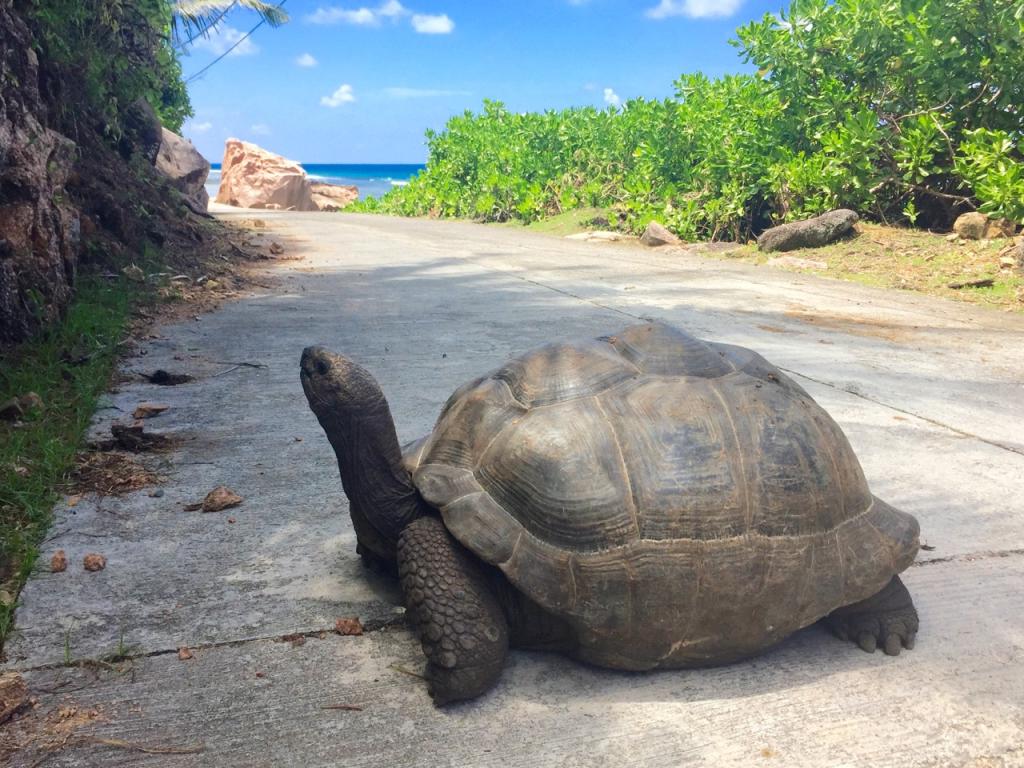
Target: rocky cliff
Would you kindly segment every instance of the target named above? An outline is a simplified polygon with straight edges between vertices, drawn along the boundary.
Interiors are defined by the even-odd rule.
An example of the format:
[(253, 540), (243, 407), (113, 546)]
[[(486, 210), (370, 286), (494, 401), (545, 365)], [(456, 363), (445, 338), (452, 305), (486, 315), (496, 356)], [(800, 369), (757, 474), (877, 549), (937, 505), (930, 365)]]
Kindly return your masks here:
[(65, 188), (75, 160), (75, 142), (47, 127), (47, 111), (39, 90), (39, 63), (28, 26), (14, 11), (11, 0), (0, 0), (0, 343), (19, 341), (57, 317), (71, 297), (79, 247), (79, 216), (76, 208), (68, 199)]

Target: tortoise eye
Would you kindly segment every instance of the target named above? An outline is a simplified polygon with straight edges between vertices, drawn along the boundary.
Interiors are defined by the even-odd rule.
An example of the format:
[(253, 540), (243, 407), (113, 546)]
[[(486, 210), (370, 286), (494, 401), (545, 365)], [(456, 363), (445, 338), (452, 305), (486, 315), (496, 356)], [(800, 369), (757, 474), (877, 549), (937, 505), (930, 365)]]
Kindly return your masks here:
[(316, 368), (317, 372), (321, 375), (326, 375), (330, 368), (326, 360), (321, 359), (316, 362)]

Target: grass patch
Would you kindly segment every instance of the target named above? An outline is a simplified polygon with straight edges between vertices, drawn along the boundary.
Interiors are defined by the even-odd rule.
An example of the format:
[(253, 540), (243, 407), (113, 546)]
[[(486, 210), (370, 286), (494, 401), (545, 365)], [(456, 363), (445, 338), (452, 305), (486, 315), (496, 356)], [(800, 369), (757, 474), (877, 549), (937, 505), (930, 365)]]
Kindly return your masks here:
[(142, 290), (123, 279), (113, 281), (84, 277), (78, 282), (77, 295), (62, 323), (40, 337), (0, 355), (0, 403), (33, 392), (40, 396), (43, 406), (29, 409), (19, 423), (0, 422), (0, 646), (12, 627), (16, 597), (36, 561), (39, 546), (50, 526), (52, 509), (70, 473), (99, 396), (108, 386), (132, 308)]

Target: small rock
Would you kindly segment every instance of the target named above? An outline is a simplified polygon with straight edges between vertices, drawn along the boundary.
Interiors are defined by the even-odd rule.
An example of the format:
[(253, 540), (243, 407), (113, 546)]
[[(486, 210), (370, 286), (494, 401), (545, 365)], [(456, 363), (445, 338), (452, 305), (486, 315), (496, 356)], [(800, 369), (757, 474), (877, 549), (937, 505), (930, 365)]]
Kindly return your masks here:
[(155, 489), (150, 491), (148, 495), (152, 498), (162, 498), (165, 494), (164, 489)]
[(186, 646), (183, 646), (178, 648), (178, 656), (179, 660), (184, 661), (193, 659), (194, 655), (193, 651)]
[(1014, 222), (1006, 219), (989, 219), (986, 228), (985, 238), (991, 239), (1002, 238), (1013, 238), (1016, 232), (1016, 226)]
[(131, 264), (123, 268), (122, 272), (129, 281), (137, 283), (145, 283), (145, 274), (141, 268), (133, 264)]
[(987, 227), (988, 217), (981, 213), (977, 212), (969, 212), (958, 217), (953, 225), (954, 233), (961, 238), (969, 240), (979, 240), (984, 238)]
[(790, 256), (770, 258), (767, 262), (767, 266), (785, 267), (799, 269), (809, 269), (823, 271), (828, 269), (827, 263), (821, 261), (806, 259)]
[(661, 224), (655, 221), (651, 221), (647, 226), (640, 238), (640, 242), (650, 247), (654, 247), (666, 245), (679, 245), (682, 241), (677, 236)]
[(269, 249), (270, 253), (275, 255), (279, 255), (284, 253), (284, 249), (282, 245), (275, 241), (270, 244)]
[(93, 572), (99, 571), (104, 569), (107, 563), (107, 559), (104, 555), (96, 553), (90, 553), (84, 556), (83, 563), (85, 570)]
[(1014, 222), (1004, 219), (992, 219), (980, 212), (969, 212), (958, 217), (953, 225), (954, 233), (963, 239), (972, 240), (1003, 238), (1009, 238), (1015, 236), (1016, 228)]
[(232, 507), (237, 506), (242, 503), (244, 499), (225, 486), (219, 486), (207, 494), (200, 507), (203, 512), (217, 512)]
[(347, 636), (353, 636), (362, 635), (364, 630), (363, 626), (357, 617), (337, 618), (335, 625), (335, 630), (337, 634)]
[(143, 402), (138, 405), (132, 414), (135, 419), (144, 419), (156, 416), (168, 410), (170, 406), (166, 404), (149, 402)]
[(812, 247), (820, 247), (835, 242), (851, 231), (858, 220), (857, 212), (847, 209), (839, 209), (806, 220), (787, 223), (764, 231), (757, 239), (758, 247), (762, 252), (787, 251)]
[(15, 397), (9, 399), (0, 405), (0, 420), (11, 422), (20, 420), (24, 414), (19, 398)]
[(66, 571), (68, 564), (68, 559), (64, 550), (62, 549), (56, 551), (51, 558), (51, 573), (58, 573)]
[(252, 226), (256, 228), (262, 228), (266, 227), (266, 221), (259, 219), (254, 219), (252, 222)]

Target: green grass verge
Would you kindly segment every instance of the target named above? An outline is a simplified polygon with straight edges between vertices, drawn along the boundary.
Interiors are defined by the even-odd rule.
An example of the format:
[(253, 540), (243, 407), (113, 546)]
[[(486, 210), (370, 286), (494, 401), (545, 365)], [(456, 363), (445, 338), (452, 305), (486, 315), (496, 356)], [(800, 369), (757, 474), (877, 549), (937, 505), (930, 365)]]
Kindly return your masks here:
[(52, 509), (69, 476), (98, 399), (109, 383), (132, 308), (142, 291), (124, 279), (114, 281), (84, 278), (79, 281), (76, 297), (62, 323), (39, 338), (0, 355), (0, 403), (33, 391), (40, 396), (43, 406), (28, 412), (19, 425), (0, 421), (0, 648), (12, 626), (17, 595), (33, 567), (38, 555), (38, 548), (50, 526)]

